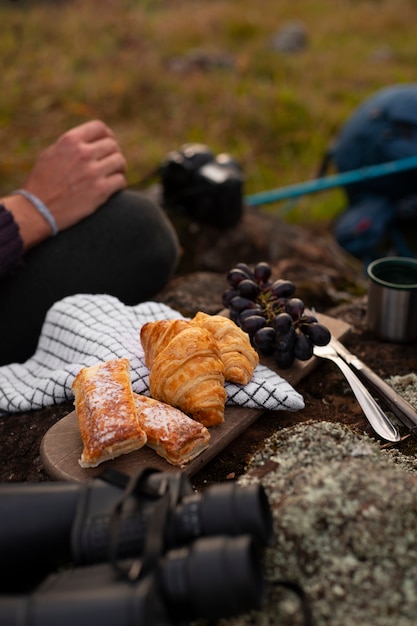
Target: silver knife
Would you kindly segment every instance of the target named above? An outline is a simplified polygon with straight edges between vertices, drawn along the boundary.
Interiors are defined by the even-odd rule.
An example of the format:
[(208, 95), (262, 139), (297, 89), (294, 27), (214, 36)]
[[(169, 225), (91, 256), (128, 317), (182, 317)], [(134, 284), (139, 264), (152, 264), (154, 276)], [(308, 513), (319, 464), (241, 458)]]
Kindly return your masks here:
[(384, 439), (391, 442), (396, 442), (400, 441), (401, 437), (398, 431), (376, 401), (372, 395), (363, 383), (351, 368), (337, 352), (331, 340), (330, 343), (324, 346), (314, 346), (314, 355), (332, 361), (340, 368), (348, 382), (355, 396), (370, 424), (376, 433)]
[(412, 405), (403, 398), (387, 383), (360, 360), (357, 356), (353, 354), (338, 340), (332, 339), (332, 344), (337, 352), (350, 367), (354, 369), (360, 378), (368, 383), (375, 393), (383, 400), (390, 409), (410, 431), (417, 438), (417, 412)]

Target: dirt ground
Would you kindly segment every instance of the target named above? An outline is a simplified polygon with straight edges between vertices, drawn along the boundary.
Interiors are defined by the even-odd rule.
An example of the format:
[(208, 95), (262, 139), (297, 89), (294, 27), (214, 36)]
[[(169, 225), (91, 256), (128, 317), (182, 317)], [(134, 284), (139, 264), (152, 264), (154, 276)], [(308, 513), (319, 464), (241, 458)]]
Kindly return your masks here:
[[(226, 285), (226, 274), (234, 259), (249, 262), (267, 260), (273, 265), (275, 278), (284, 277), (294, 281), (298, 289), (298, 295), (308, 303), (313, 297), (321, 312), (349, 323), (351, 330), (345, 341), (346, 346), (383, 378), (417, 371), (417, 346), (386, 343), (378, 340), (367, 330), (365, 319), (367, 302), (363, 290), (363, 281), (357, 265), (346, 258), (328, 237), (316, 232), (287, 226), (262, 214), (251, 212), (245, 215), (241, 223), (230, 232), (217, 232), (212, 229), (189, 229), (180, 238), (185, 249), (179, 273), (156, 299), (192, 316), (198, 310), (215, 313), (222, 309), (221, 294)], [(202, 487), (214, 482), (235, 478), (244, 472), (248, 457), (262, 445), (262, 441), (276, 430), (309, 420), (338, 421), (362, 432), (373, 433), (342, 374), (332, 363), (318, 361), (315, 369), (296, 386), (305, 399), (305, 409), (297, 413), (279, 412), (267, 412), (197, 474), (192, 478), (196, 487)], [(50, 480), (42, 464), (39, 454), (42, 437), (53, 424), (73, 410), (72, 402), (35, 411), (0, 418), (0, 482), (28, 481), (33, 482)], [(417, 452), (417, 441), (409, 437), (397, 444), (402, 451)], [(340, 297), (347, 285), (351, 293), (362, 292), (357, 295)]]

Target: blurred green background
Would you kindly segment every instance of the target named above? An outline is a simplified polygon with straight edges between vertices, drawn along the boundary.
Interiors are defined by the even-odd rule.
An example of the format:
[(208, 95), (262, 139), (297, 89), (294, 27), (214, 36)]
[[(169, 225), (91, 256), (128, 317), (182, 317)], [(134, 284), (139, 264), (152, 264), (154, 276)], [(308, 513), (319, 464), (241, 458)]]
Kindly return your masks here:
[[(377, 89), (395, 83), (416, 81), (417, 45), (416, 29), (417, 3), (413, 0), (278, 0), (274, 2), (250, 0), (0, 0), (1, 89), (0, 94), (0, 140), (2, 151), (0, 166), (0, 195), (21, 185), (38, 152), (67, 128), (92, 118), (101, 118), (113, 128), (129, 161), (128, 179), (132, 185), (153, 170), (169, 152), (192, 140), (205, 143), (216, 152), (230, 152), (241, 164), (246, 175), (245, 194), (251, 194), (305, 181), (314, 178), (327, 145), (356, 106)], [(340, 189), (304, 197), (293, 206), (281, 202), (264, 208), (297, 223), (333, 219), (345, 201)], [(292, 27), (304, 37), (299, 50), (281, 50), (276, 37)]]

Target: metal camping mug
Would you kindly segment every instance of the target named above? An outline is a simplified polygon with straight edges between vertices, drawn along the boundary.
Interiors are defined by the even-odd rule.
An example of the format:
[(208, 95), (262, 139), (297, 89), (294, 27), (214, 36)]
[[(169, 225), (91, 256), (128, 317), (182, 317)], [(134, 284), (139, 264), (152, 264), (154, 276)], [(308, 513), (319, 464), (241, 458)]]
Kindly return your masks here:
[(371, 262), (367, 268), (367, 272), (369, 280), (367, 318), (367, 325), (378, 337), (384, 340), (403, 343), (410, 342), (417, 340), (417, 259), (405, 257), (385, 257)]

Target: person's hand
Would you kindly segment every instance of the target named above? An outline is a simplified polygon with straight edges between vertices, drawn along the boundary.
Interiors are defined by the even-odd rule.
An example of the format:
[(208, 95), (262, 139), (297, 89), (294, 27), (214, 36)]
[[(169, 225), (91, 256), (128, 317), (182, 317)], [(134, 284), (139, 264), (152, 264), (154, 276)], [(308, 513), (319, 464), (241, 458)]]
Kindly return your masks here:
[[(54, 217), (59, 230), (68, 228), (91, 214), (115, 192), (126, 186), (125, 172), (126, 162), (113, 133), (104, 123), (98, 120), (94, 120), (71, 129), (59, 137), (57, 141), (41, 153), (22, 188), (38, 197), (47, 207)], [(38, 244), (52, 234), (51, 228), (47, 221), (33, 206), (30, 201), (20, 195), (12, 195), (0, 200), (12, 213), (19, 226), (25, 250)]]
[(126, 162), (112, 131), (102, 121), (94, 120), (67, 131), (53, 144), (41, 153), (23, 186), (23, 188), (40, 198), (53, 214), (59, 230), (65, 229), (91, 214), (115, 192), (126, 186), (125, 173)]

